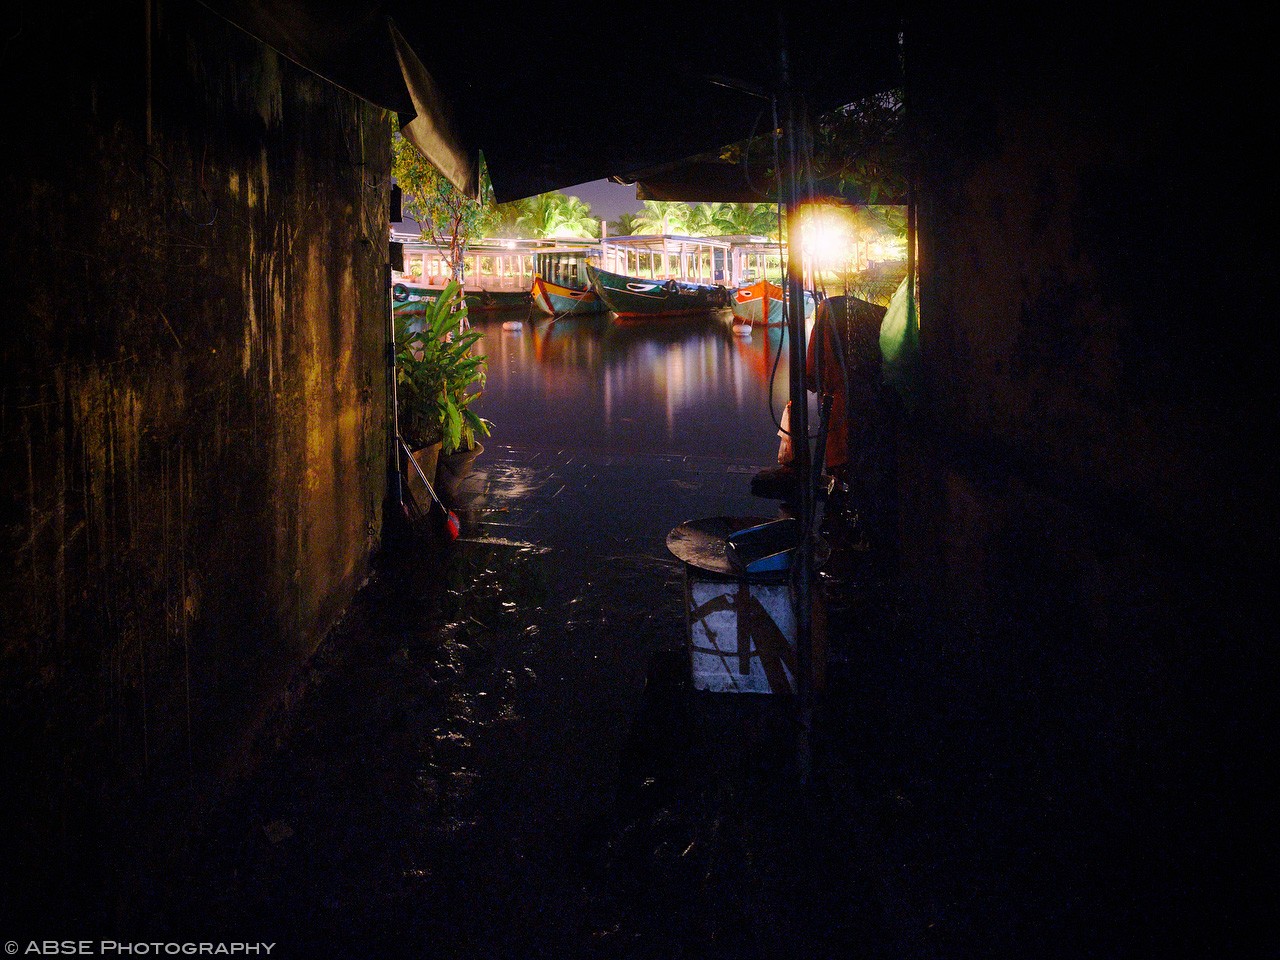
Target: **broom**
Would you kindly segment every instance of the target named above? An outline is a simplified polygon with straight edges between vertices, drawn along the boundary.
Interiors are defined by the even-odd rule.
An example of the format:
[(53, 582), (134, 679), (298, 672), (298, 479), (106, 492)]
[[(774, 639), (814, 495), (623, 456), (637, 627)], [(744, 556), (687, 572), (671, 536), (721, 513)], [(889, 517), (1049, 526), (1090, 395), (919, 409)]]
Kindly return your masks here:
[[(403, 439), (398, 437), (399, 446), (403, 454), (412, 465), (426, 488), (434, 505), (438, 506), (442, 514), (441, 530), (451, 542), (460, 536), (460, 522), (455, 513), (447, 508), (439, 498), (418, 462), (412, 457), (410, 449)], [(408, 512), (408, 504), (404, 504), (404, 509)], [(428, 513), (432, 512), (429, 506)]]

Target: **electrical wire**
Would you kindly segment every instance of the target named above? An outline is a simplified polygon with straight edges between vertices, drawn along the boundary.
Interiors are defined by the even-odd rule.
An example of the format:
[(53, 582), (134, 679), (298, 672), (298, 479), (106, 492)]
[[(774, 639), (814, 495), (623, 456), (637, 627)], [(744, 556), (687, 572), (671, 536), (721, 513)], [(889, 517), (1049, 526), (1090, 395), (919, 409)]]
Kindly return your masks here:
[[(784, 212), (782, 174), (782, 164), (777, 132), (779, 125), (777, 113), (777, 95), (770, 98), (774, 131), (772, 135), (775, 178), (777, 192), (778, 246), (784, 272), (784, 281), (781, 285), (784, 318), (790, 318), (790, 284), (785, 282), (786, 258), (783, 252), (782, 231)], [(780, 339), (769, 381), (769, 407), (771, 418), (776, 428), (790, 439), (791, 434), (789, 429), (784, 430), (773, 403), (776, 376), (783, 347), (790, 332), (789, 320), (783, 324), (783, 335)], [(802, 160), (807, 171), (806, 178), (810, 197), (815, 193), (815, 181), (812, 163), (812, 151), (809, 139), (805, 138), (802, 144)], [(820, 304), (827, 296), (824, 286), (812, 290), (815, 304)], [(847, 393), (848, 377), (842, 361), (842, 367)], [(821, 434), (808, 434), (807, 440), (817, 440)], [(814, 334), (817, 335), (816, 316)], [(764, 319), (767, 328), (767, 315)], [(817, 348), (821, 349), (821, 340)]]

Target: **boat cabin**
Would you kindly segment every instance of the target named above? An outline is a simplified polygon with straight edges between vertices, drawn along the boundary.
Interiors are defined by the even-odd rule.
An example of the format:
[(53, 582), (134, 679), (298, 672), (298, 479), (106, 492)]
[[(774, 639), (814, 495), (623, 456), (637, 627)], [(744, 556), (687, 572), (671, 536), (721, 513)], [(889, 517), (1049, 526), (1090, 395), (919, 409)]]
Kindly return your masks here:
[[(464, 288), (468, 291), (528, 291), (535, 272), (534, 259), (539, 250), (552, 246), (554, 241), (530, 240), (487, 239), (470, 244), (464, 259)], [(405, 243), (404, 250), (404, 269), (395, 276), (396, 281), (431, 289), (441, 289), (452, 279), (447, 254), (432, 243)]]
[(586, 290), (590, 285), (584, 265), (588, 258), (600, 257), (600, 242), (593, 240), (585, 240), (580, 242), (560, 240), (556, 246), (540, 250), (533, 254), (532, 265), (533, 273), (552, 283), (577, 290)]
[(731, 243), (719, 237), (689, 237), (674, 235), (637, 235), (605, 238), (600, 241), (599, 267), (604, 270), (621, 275), (662, 280), (672, 279), (695, 284), (731, 286), (732, 282)]

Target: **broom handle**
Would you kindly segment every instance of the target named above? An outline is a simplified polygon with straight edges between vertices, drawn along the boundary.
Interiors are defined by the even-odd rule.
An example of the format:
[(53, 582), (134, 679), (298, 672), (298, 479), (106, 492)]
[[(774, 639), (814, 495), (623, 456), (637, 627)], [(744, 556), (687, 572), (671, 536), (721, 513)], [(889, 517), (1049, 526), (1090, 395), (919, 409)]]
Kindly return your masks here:
[(400, 446), (410, 463), (412, 463), (415, 470), (426, 487), (433, 501), (439, 505), (442, 509), (446, 509), (436, 494), (431, 484), (420, 465), (412, 456), (413, 455), (402, 437), (399, 441)]

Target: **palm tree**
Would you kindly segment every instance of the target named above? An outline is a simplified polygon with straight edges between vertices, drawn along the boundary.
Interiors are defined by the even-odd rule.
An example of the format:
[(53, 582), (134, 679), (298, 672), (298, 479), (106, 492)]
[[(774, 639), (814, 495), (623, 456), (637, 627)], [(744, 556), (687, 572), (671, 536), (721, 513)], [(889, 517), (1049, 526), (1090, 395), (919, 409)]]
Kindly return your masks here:
[(609, 227), (609, 233), (613, 236), (626, 236), (635, 234), (639, 228), (637, 220), (638, 215), (628, 212), (623, 212), (615, 220), (610, 222)]
[(645, 200), (644, 209), (637, 214), (633, 221), (633, 233), (640, 233), (652, 235), (662, 235), (685, 231), (688, 227), (689, 209), (687, 203)]
[(491, 208), (491, 216), (487, 224), (486, 236), (501, 238), (516, 238), (520, 236), (519, 218), (524, 214), (529, 202), (528, 198), (496, 205)]
[(719, 236), (739, 232), (735, 229), (733, 204), (718, 202), (696, 204), (690, 209), (687, 227), (690, 234), (696, 236)]
[(742, 203), (726, 205), (731, 208), (729, 212), (731, 228), (725, 233), (764, 236), (777, 239), (779, 228), (778, 211), (776, 205), (769, 203)]
[(535, 196), (524, 201), (522, 209), (515, 219), (515, 224), (527, 235), (539, 238), (559, 236), (590, 237), (598, 236), (599, 224), (591, 214), (590, 206), (579, 198), (555, 192)]

